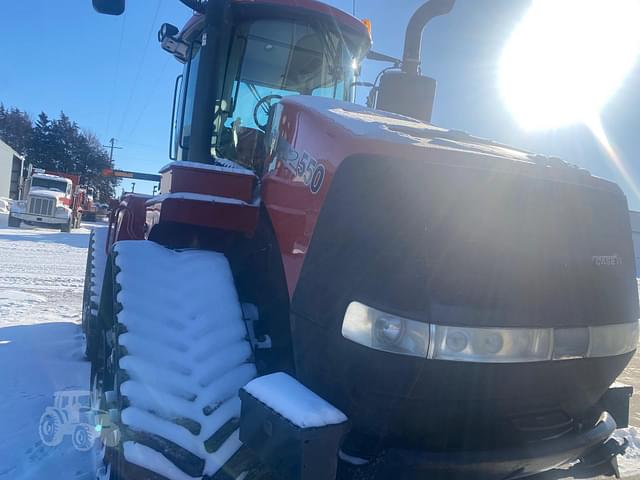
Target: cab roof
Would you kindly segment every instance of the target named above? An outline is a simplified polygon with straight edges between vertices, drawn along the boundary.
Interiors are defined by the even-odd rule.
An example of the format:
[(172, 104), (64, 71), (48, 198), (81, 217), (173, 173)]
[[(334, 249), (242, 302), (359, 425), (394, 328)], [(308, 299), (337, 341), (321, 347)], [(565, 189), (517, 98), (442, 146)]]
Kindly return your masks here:
[(74, 183), (70, 179), (54, 175), (43, 173), (34, 173), (31, 178), (37, 178), (51, 180), (60, 181), (70, 184)]
[[(323, 15), (333, 20), (339, 28), (348, 28), (364, 38), (368, 38), (370, 46), (371, 40), (370, 32), (363, 22), (344, 11), (316, 0), (232, 0), (232, 5), (236, 5), (240, 7), (265, 7), (287, 9), (295, 9)], [(192, 36), (200, 29), (204, 21), (205, 16), (200, 13), (195, 13), (187, 22), (179, 34), (179, 38), (185, 41), (190, 41)]]

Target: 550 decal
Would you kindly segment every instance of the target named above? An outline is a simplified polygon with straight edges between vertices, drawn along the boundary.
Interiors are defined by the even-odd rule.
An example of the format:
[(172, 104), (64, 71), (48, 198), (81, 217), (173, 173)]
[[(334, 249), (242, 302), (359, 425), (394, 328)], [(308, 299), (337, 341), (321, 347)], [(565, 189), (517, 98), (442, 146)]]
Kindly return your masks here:
[(325, 167), (308, 153), (305, 151), (299, 159), (296, 166), (296, 175), (302, 178), (303, 183), (308, 186), (310, 190), (313, 194), (317, 194), (320, 190), (324, 181), (326, 171)]
[(298, 177), (300, 177), (305, 185), (308, 186), (311, 193), (316, 194), (320, 191), (326, 175), (326, 169), (324, 165), (318, 161), (307, 152), (305, 152), (301, 155), (290, 147), (289, 143), (284, 138), (280, 137), (278, 142), (277, 151), (277, 157), (281, 160), (288, 170)]

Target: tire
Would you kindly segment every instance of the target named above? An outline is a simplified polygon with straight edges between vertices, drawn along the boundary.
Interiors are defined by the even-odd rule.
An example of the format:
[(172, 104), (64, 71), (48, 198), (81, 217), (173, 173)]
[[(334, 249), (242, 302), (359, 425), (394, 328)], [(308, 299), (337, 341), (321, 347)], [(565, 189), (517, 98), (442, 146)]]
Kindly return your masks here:
[(70, 219), (67, 223), (61, 226), (60, 230), (64, 233), (70, 233), (72, 229), (73, 219)]
[(44, 445), (51, 447), (59, 445), (62, 442), (63, 434), (61, 430), (62, 424), (58, 416), (51, 412), (45, 412), (42, 416), (39, 423), (39, 431), (40, 437)]
[(16, 228), (20, 228), (21, 224), (21, 220), (12, 216), (13, 215), (9, 214), (8, 221), (8, 227)]
[(86, 424), (78, 424), (74, 429), (72, 435), (72, 443), (75, 449), (82, 452), (90, 450), (93, 446), (95, 439), (95, 430), (90, 425)]
[[(122, 241), (115, 245), (112, 271), (113, 320), (114, 344), (106, 360), (103, 384), (112, 384), (116, 399), (104, 409), (117, 414), (113, 416), (120, 433), (120, 442), (116, 447), (106, 448), (105, 463), (123, 479), (145, 478), (164, 479), (191, 477), (234, 478), (245, 470), (233, 472), (238, 455), (242, 455), (238, 432), (240, 409), (238, 390), (256, 375), (250, 344), (246, 340), (246, 330), (228, 262), (221, 253), (192, 250), (176, 252), (149, 241)], [(163, 477), (161, 472), (176, 472), (175, 476)], [(193, 278), (198, 278), (197, 292), (193, 288)], [(140, 304), (131, 299), (142, 299)]]

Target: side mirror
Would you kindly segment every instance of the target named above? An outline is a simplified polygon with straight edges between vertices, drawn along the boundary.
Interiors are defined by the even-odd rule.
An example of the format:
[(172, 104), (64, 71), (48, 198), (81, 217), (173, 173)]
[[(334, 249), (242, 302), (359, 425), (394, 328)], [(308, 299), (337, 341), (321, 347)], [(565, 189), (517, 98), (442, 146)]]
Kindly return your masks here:
[(173, 38), (177, 36), (179, 32), (177, 27), (173, 25), (168, 23), (163, 23), (158, 33), (158, 40), (161, 44), (166, 38)]
[(93, 8), (98, 12), (103, 14), (114, 15), (120, 15), (124, 12), (125, 8), (125, 0), (92, 0)]
[(168, 23), (164, 23), (158, 32), (158, 40), (161, 44), (161, 48), (175, 56), (180, 62), (185, 63), (187, 59), (189, 49), (189, 45), (177, 39), (180, 30), (175, 26)]

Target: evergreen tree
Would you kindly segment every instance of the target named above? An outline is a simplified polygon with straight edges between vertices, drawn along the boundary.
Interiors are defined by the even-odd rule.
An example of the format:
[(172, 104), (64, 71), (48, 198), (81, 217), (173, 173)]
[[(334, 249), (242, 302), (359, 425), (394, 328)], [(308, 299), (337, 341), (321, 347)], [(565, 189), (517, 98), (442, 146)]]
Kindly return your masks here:
[(0, 104), (0, 138), (17, 152), (22, 155), (26, 155), (31, 139), (32, 127), (32, 123), (27, 113), (16, 108), (6, 109), (3, 104)]
[(45, 112), (40, 112), (33, 128), (31, 141), (27, 153), (27, 157), (30, 162), (40, 168), (53, 169), (54, 167), (50, 157), (51, 145), (51, 122)]

